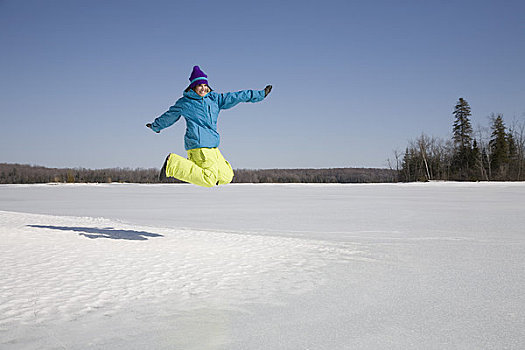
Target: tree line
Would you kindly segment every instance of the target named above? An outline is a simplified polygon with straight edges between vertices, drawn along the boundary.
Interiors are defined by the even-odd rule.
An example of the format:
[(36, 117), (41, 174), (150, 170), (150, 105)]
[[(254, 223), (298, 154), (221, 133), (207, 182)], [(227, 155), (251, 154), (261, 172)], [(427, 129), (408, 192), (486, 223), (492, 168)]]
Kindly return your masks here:
[[(29, 165), (0, 163), (0, 184), (23, 184), (46, 183), (109, 183), (113, 182), (136, 183), (158, 183), (159, 169), (152, 168), (148, 169), (113, 168), (109, 169), (61, 168), (51, 168)], [(240, 169), (235, 170), (234, 183), (366, 183), (395, 182), (397, 178), (396, 171), (389, 169), (359, 168), (338, 168), (334, 169), (262, 169), (258, 170)], [(163, 182), (174, 183), (180, 183), (180, 180), (169, 178)]]
[(235, 171), (233, 182), (242, 183), (368, 183), (397, 182), (397, 172), (391, 169), (371, 168), (331, 168), (329, 169), (270, 169), (258, 170), (240, 169)]
[(493, 114), (489, 116), (490, 125), (487, 127), (479, 126), (475, 131), (471, 124), (471, 109), (466, 99), (460, 98), (454, 108), (454, 122), (452, 128), (452, 136), (449, 140), (423, 134), (409, 143), (404, 153), (394, 152), (395, 161), (389, 164), (399, 173), (399, 180), (404, 182), (438, 180), (469, 181), (523, 181), (525, 176), (525, 122), (516, 120), (508, 127), (502, 114)]
[(144, 183), (150, 183), (155, 182), (158, 177), (158, 169), (140, 169), (120, 168), (102, 169), (68, 168), (50, 168), (39, 166), (20, 164), (16, 164), (0, 163), (0, 184), (22, 184), (45, 183), (102, 183), (121, 182)]

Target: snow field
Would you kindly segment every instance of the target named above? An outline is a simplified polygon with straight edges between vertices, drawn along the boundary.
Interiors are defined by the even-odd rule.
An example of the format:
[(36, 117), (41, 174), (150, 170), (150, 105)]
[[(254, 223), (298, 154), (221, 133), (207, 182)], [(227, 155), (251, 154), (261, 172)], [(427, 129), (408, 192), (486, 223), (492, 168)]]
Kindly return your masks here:
[(329, 260), (360, 259), (365, 253), (354, 247), (337, 247), (327, 242), (289, 238), (266, 237), (206, 231), (193, 231), (134, 226), (101, 218), (77, 217), (66, 217), (0, 212), (0, 234), (3, 240), (0, 244), (2, 273), (2, 304), (0, 308), (0, 327), (15, 322), (44, 322), (62, 317), (67, 322), (99, 309), (110, 313), (138, 300), (168, 302), (183, 310), (209, 303), (217, 307), (241, 307), (245, 303), (271, 303), (274, 295), (283, 293), (302, 294), (324, 283), (322, 269)]
[(0, 186), (0, 348), (10, 349), (276, 349), (521, 349), (525, 342), (525, 273), (525, 183), (431, 183), (425, 184), (329, 185), (230, 185), (209, 190), (185, 185), (70, 185)]

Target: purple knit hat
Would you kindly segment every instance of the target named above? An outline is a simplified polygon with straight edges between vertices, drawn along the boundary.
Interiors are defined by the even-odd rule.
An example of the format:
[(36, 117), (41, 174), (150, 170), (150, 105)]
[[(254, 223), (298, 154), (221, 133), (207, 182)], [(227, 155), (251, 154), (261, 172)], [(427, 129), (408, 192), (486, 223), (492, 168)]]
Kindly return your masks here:
[(189, 79), (190, 83), (189, 88), (192, 89), (196, 86), (200, 84), (204, 84), (208, 85), (207, 75), (201, 70), (199, 66), (194, 66), (191, 74)]

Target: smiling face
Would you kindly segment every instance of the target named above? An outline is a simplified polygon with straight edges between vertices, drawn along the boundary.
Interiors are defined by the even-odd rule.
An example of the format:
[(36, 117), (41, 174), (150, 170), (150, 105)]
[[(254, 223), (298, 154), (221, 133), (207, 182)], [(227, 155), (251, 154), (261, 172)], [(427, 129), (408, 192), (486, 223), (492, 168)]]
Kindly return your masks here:
[(204, 97), (210, 92), (210, 88), (205, 84), (200, 84), (196, 86), (195, 85), (194, 90), (199, 96)]

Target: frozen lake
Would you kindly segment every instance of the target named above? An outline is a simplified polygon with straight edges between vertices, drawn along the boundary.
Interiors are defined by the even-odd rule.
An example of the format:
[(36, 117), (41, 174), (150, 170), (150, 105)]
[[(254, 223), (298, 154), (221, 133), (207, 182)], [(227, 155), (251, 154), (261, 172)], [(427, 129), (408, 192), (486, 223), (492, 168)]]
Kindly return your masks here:
[(68, 348), (195, 349), (520, 349), (525, 342), (525, 274), (525, 183), (429, 183), (425, 184), (268, 185), (234, 184), (211, 189), (179, 184), (147, 185), (126, 184), (74, 185), (0, 185), (0, 347), (8, 349)]

